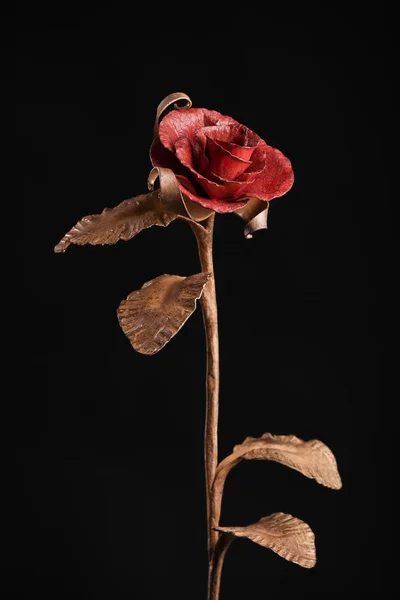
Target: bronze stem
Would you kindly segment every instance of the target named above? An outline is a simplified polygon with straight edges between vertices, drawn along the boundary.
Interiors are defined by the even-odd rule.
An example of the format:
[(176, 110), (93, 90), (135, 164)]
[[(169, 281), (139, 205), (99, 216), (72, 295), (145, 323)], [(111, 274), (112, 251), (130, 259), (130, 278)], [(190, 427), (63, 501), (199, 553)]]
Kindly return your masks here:
[[(215, 520), (215, 504), (213, 490), (213, 483), (218, 462), (218, 420), (219, 398), (219, 348), (217, 307), (213, 259), (213, 233), (215, 213), (200, 224), (192, 222), (191, 225), (197, 240), (202, 272), (212, 273), (205, 287), (200, 300), (202, 309), (206, 338), (207, 351), (206, 408), (204, 447), (207, 506), (209, 577), (209, 595), (213, 585), (210, 579), (216, 571), (213, 567), (213, 553), (220, 534), (212, 528), (218, 525)], [(217, 600), (218, 595), (213, 595), (213, 600)]]
[(209, 581), (208, 596), (209, 600), (219, 600), (220, 583), (223, 564), (226, 553), (234, 538), (233, 534), (225, 534), (220, 536), (215, 546), (212, 559), (209, 566)]

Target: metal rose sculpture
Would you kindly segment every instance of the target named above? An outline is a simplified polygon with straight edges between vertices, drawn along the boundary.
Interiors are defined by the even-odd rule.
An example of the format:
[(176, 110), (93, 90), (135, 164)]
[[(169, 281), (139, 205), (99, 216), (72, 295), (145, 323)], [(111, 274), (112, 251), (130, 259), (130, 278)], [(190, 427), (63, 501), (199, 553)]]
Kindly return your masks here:
[[(306, 523), (288, 514), (275, 513), (245, 527), (220, 527), (221, 506), (225, 481), (230, 470), (242, 460), (271, 460), (292, 468), (332, 489), (340, 489), (342, 485), (334, 456), (327, 446), (318, 440), (304, 441), (292, 435), (274, 435), (268, 432), (258, 438), (248, 437), (242, 444), (235, 446), (231, 455), (218, 463), (219, 351), (216, 293), (213, 263), (213, 230), (215, 214), (234, 212), (245, 221), (245, 236), (250, 239), (255, 231), (266, 228), (269, 202), (289, 191), (293, 183), (293, 171), (290, 161), (278, 150), (268, 145), (256, 134), (230, 117), (211, 110), (193, 108), (190, 98), (185, 93), (174, 93), (165, 98), (158, 107), (154, 129), (154, 138), (150, 152), (153, 168), (148, 178), (149, 192), (124, 201), (114, 208), (104, 209), (101, 214), (85, 216), (66, 234), (55, 248), (55, 252), (63, 252), (72, 244), (113, 244), (120, 240), (129, 240), (143, 230), (154, 225), (165, 227), (178, 218), (190, 224), (197, 241), (202, 272), (187, 277), (165, 274), (149, 281), (122, 301), (117, 311), (120, 325), (135, 350), (141, 353), (151, 355), (161, 350), (180, 329), (196, 308), (196, 301), (200, 300), (205, 328), (207, 351), (205, 445), (205, 466), (208, 528), (208, 555), (209, 561), (208, 600), (219, 599), (221, 572), (225, 554), (234, 538), (245, 537), (306, 568), (314, 567), (316, 560), (313, 532)], [(160, 187), (153, 189), (158, 178)]]

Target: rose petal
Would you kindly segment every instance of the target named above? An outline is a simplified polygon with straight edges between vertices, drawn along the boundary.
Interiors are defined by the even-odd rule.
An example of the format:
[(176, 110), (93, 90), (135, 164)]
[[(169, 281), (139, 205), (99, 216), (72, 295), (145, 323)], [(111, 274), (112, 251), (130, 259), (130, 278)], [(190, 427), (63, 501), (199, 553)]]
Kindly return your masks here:
[(244, 160), (249, 160), (252, 156), (254, 150), (262, 140), (259, 136), (243, 125), (236, 123), (227, 125), (210, 127), (203, 130), (206, 136), (210, 139), (232, 154)]
[(173, 152), (164, 147), (159, 138), (155, 138), (150, 149), (150, 156), (153, 166), (165, 167), (170, 169), (176, 174), (183, 174), (187, 175), (187, 169), (182, 165)]
[(207, 142), (207, 155), (209, 163), (208, 172), (228, 181), (235, 181), (239, 175), (240, 175), (250, 167), (252, 163), (235, 156), (228, 151), (224, 149), (212, 139), (208, 137)]
[[(178, 179), (178, 183), (182, 183), (185, 189), (185, 193), (186, 195), (188, 191), (195, 197), (201, 197), (201, 191), (199, 194), (192, 182), (186, 177), (182, 175), (178, 175), (177, 178)], [(180, 186), (181, 188), (182, 190), (182, 186)]]
[(237, 181), (241, 181), (250, 183), (254, 181), (256, 177), (260, 175), (265, 168), (266, 164), (266, 143), (262, 140), (260, 140), (260, 144), (255, 150), (251, 160), (251, 164), (248, 169), (237, 178)]
[(214, 140), (216, 144), (217, 144), (222, 148), (229, 152), (233, 155), (238, 157), (244, 160), (250, 160), (256, 147), (246, 147), (240, 146), (236, 144), (220, 140)]
[(270, 200), (274, 198), (279, 197), (286, 193), (293, 186), (294, 176), (292, 166), (290, 160), (281, 153), (280, 151), (265, 144), (266, 150), (266, 165), (260, 176), (256, 177), (254, 181), (248, 184), (246, 191), (248, 195), (264, 200)]
[[(190, 170), (180, 163), (176, 156), (162, 145), (159, 139), (155, 138), (151, 147), (150, 152), (151, 160), (154, 167), (160, 167), (172, 169), (178, 180), (183, 183), (185, 187), (180, 186), (182, 192), (186, 194), (189, 198), (207, 208), (213, 208), (213, 206), (209, 206), (206, 199), (201, 199), (205, 201), (200, 201), (200, 195), (189, 178), (190, 174)], [(243, 204), (239, 205), (235, 208), (240, 208)], [(189, 195), (189, 189), (191, 193)]]
[(193, 191), (193, 187), (188, 179), (183, 176), (178, 175), (177, 178), (179, 182), (182, 193), (194, 202), (198, 203), (207, 208), (211, 208), (218, 213), (225, 213), (232, 212), (245, 206), (249, 199), (248, 197), (242, 200), (232, 201), (222, 200), (218, 198), (206, 198), (199, 195)]
[(247, 193), (248, 182), (232, 181), (227, 181), (223, 183), (223, 185), (217, 183), (200, 176), (198, 176), (198, 182), (210, 198), (226, 199), (235, 201)]
[(238, 147), (249, 148), (253, 148), (257, 146), (261, 138), (251, 130), (245, 126), (233, 120), (229, 123), (220, 123), (217, 125), (207, 127), (207, 135), (216, 141), (225, 142)]
[[(193, 151), (190, 142), (187, 138), (180, 138), (175, 144), (176, 157), (190, 172), (189, 178), (199, 185), (206, 193), (210, 198), (235, 200), (245, 194), (247, 182), (233, 181), (224, 181), (220, 183), (211, 180), (197, 171), (193, 166)], [(187, 176), (187, 173), (181, 173)]]
[(203, 128), (196, 132), (195, 137), (192, 137), (190, 141), (192, 146), (195, 164), (196, 164), (198, 172), (205, 173), (208, 169), (209, 162), (206, 153), (207, 139), (204, 133), (208, 128)]
[(162, 119), (159, 129), (159, 136), (162, 143), (165, 147), (172, 151), (174, 150), (175, 144), (179, 138), (184, 137), (193, 139), (197, 131), (202, 128), (217, 125), (231, 124), (238, 123), (230, 117), (222, 115), (215, 111), (200, 108), (196, 109), (192, 109), (176, 110), (172, 111)]
[(188, 168), (197, 172), (194, 163), (193, 149), (189, 139), (184, 136), (176, 141), (175, 146), (175, 153), (177, 158), (182, 164)]

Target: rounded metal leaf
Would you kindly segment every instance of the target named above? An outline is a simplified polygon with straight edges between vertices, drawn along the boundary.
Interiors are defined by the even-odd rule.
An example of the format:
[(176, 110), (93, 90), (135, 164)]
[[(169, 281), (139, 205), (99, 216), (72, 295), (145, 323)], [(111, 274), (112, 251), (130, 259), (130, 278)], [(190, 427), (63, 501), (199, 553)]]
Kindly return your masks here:
[(161, 205), (158, 190), (125, 200), (116, 207), (104, 209), (101, 214), (85, 216), (66, 234), (55, 248), (56, 253), (65, 252), (70, 244), (84, 245), (89, 244), (95, 245), (114, 244), (120, 240), (129, 240), (141, 231), (154, 225), (166, 226), (178, 216)]
[(180, 329), (196, 308), (196, 300), (199, 299), (207, 282), (210, 277), (210, 273), (201, 273), (186, 277), (182, 277), (175, 275), (162, 275), (144, 284), (141, 289), (133, 292), (120, 305), (117, 312), (121, 327), (131, 343), (134, 349), (141, 353), (151, 355), (161, 350)]
[(287, 560), (306, 568), (312, 568), (316, 563), (315, 537), (310, 527), (304, 522), (288, 514), (282, 513), (275, 513), (247, 527), (217, 527), (214, 529), (227, 534), (232, 534), (237, 537), (242, 537), (247, 538), (260, 545), (272, 550)]
[(316, 440), (304, 441), (293, 435), (274, 435), (270, 433), (265, 433), (259, 438), (248, 437), (242, 444), (234, 447), (233, 455), (240, 455), (242, 459), (252, 460), (270, 460), (278, 462), (298, 471), (307, 477), (314, 479), (320, 484), (333, 489), (340, 489), (342, 485), (335, 458), (332, 452), (323, 442)]

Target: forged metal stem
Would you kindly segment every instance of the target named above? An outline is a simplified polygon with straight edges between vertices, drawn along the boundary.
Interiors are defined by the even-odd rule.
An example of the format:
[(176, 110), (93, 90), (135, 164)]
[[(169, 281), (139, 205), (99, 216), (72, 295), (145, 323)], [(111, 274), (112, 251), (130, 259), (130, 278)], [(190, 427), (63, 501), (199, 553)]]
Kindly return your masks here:
[[(213, 554), (220, 534), (212, 528), (218, 525), (215, 521), (215, 506), (213, 490), (213, 485), (218, 459), (218, 420), (219, 398), (219, 348), (217, 308), (215, 282), (213, 262), (213, 233), (215, 213), (200, 224), (191, 222), (191, 225), (197, 240), (199, 255), (202, 271), (212, 274), (205, 287), (200, 300), (202, 309), (207, 349), (206, 408), (204, 450), (207, 505), (208, 541), (209, 571), (209, 591), (211, 587), (210, 579), (214, 570), (213, 565)], [(212, 599), (217, 600), (215, 594)]]
[(219, 538), (214, 549), (212, 560), (209, 566), (209, 581), (208, 596), (209, 600), (219, 600), (220, 585), (222, 569), (226, 553), (234, 538), (233, 534), (226, 534), (226, 533), (219, 537)]

